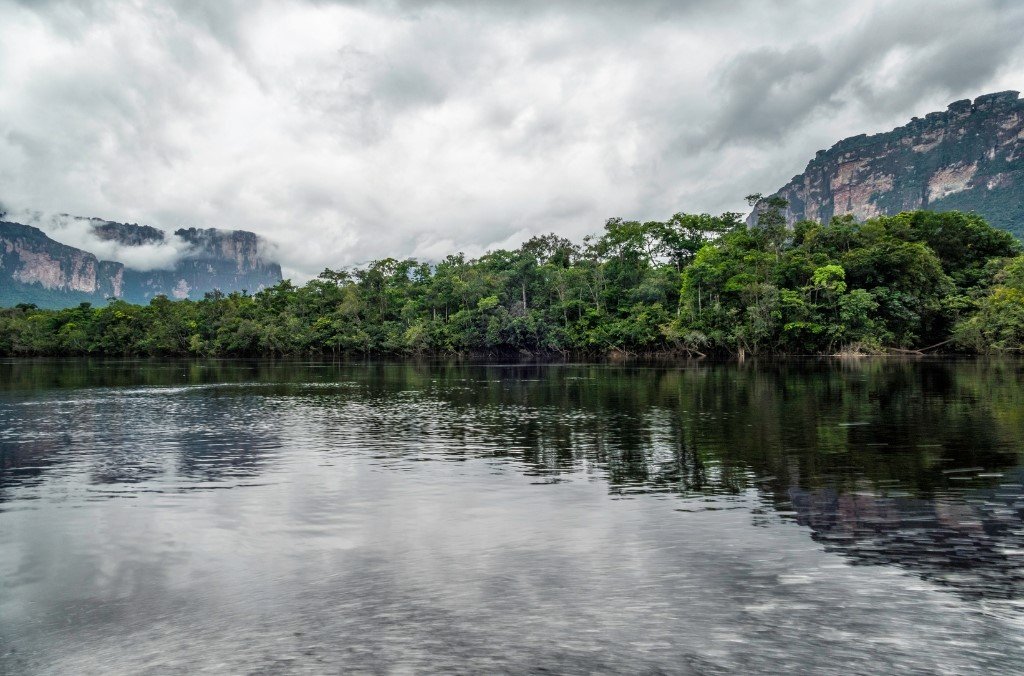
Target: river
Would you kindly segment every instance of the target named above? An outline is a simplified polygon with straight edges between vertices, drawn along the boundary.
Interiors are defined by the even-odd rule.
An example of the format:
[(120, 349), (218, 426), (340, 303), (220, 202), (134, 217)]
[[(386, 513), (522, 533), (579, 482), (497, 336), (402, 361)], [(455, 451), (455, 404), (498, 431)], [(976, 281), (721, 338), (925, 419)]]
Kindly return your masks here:
[(0, 672), (14, 674), (209, 673), (881, 673), (1013, 673), (1024, 660), (1024, 361), (871, 360), (653, 364), (326, 363), (313, 361), (0, 361)]

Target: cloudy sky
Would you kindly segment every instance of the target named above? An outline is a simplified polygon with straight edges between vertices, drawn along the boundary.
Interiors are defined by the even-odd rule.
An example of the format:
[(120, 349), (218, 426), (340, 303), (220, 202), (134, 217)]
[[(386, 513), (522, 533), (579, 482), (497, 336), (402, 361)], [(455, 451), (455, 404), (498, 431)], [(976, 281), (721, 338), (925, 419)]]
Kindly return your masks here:
[(275, 243), (286, 273), (301, 280), (322, 270), (388, 256), (434, 259), (459, 249), (473, 255), (550, 231), (575, 238), (600, 230), (607, 217), (664, 218), (677, 211), (742, 211), (747, 192), (770, 192), (799, 172), (816, 151), (854, 133), (884, 131), (961, 98), (1024, 86), (1024, 3), (1008, 0), (860, 0), (849, 2), (745, 0), (535, 0), (339, 1), (183, 0), (179, 2), (0, 0), (0, 202), (8, 208), (70, 213), (172, 228), (190, 226), (252, 229)]

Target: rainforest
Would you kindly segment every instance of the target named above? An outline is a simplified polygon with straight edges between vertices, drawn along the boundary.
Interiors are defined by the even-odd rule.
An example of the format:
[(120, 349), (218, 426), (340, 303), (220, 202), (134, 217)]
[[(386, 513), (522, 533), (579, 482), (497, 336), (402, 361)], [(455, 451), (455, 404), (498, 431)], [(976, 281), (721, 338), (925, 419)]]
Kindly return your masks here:
[(851, 216), (834, 217), (828, 224), (806, 221), (787, 226), (784, 200), (751, 195), (758, 217), (749, 227), (739, 214), (676, 214), (664, 222), (610, 219), (601, 233), (576, 243), (554, 234), (534, 237), (515, 250), (496, 250), (474, 259), (455, 253), (436, 263), (388, 258), (350, 269), (327, 270), (300, 287), (287, 280), (255, 293), (208, 293), (204, 299), (173, 301), (160, 295), (145, 306), (112, 299), (108, 304), (47, 311), (26, 303), (0, 311), (0, 354), (12, 356), (96, 356), (413, 355), (639, 355), (722, 356), (960, 352), (1016, 352), (1024, 348), (1024, 256), (1018, 240), (972, 213), (913, 211), (856, 222)]

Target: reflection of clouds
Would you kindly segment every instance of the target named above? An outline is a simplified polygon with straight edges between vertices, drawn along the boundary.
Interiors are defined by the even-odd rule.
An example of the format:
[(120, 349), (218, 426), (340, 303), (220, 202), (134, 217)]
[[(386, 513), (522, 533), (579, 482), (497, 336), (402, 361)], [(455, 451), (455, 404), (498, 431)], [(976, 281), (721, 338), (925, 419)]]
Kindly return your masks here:
[[(1024, 548), (1020, 539), (1022, 490), (1018, 483), (997, 486), (999, 471), (1015, 465), (1018, 430), (1004, 412), (1021, 406), (1016, 380), (978, 364), (771, 365), (762, 368), (704, 365), (686, 370), (671, 368), (632, 369), (582, 365), (345, 364), (212, 362), (114, 365), (89, 369), (75, 363), (0, 365), (0, 413), (8, 423), (0, 433), (0, 500), (49, 497), (57, 491), (72, 503), (86, 493), (94, 500), (139, 493), (240, 486), (266, 473), (288, 474), (299, 459), (325, 463), (360, 457), (372, 466), (422, 475), (424, 461), (484, 459), (543, 483), (595, 481), (616, 496), (652, 493), (679, 496), (685, 511), (749, 504), (755, 494), (785, 516), (791, 502), (797, 520), (828, 546), (860, 562), (900, 566), (969, 594), (1003, 597), (1022, 579), (1011, 550)], [(35, 383), (67, 386), (32, 391)], [(958, 583), (953, 572), (970, 570)]]
[(47, 482), (61, 485), (61, 490), (86, 491), (95, 486), (136, 485), (139, 490), (173, 490), (184, 485), (256, 476), (274, 450), (281, 447), (274, 410), (259, 406), (238, 387), (238, 395), (207, 387), (177, 388), (145, 387), (51, 391), (29, 406), (19, 405), (27, 402), (0, 402), (0, 412), (8, 422), (0, 441), (0, 500), (11, 500), (31, 490), (39, 497), (45, 497)]

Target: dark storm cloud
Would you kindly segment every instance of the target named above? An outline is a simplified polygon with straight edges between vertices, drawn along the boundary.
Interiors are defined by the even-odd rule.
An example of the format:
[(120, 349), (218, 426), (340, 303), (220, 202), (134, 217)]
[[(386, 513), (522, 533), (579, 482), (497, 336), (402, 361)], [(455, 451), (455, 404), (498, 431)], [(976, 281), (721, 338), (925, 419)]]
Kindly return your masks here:
[(437, 257), (461, 248), (471, 255), (551, 230), (575, 237), (597, 230), (608, 216), (661, 218), (675, 211), (740, 209), (746, 193), (772, 190), (800, 170), (817, 149), (848, 135), (885, 129), (964, 97), (1020, 86), (1022, 10), (1018, 3), (879, 0), (863, 3), (641, 0), (637, 2), (587, 1), (350, 0), (114, 2), (110, 0), (0, 2), (0, 198), (10, 206), (150, 223), (167, 228), (189, 225), (250, 228), (275, 241), (285, 266), (300, 278), (323, 269), (390, 255)]

